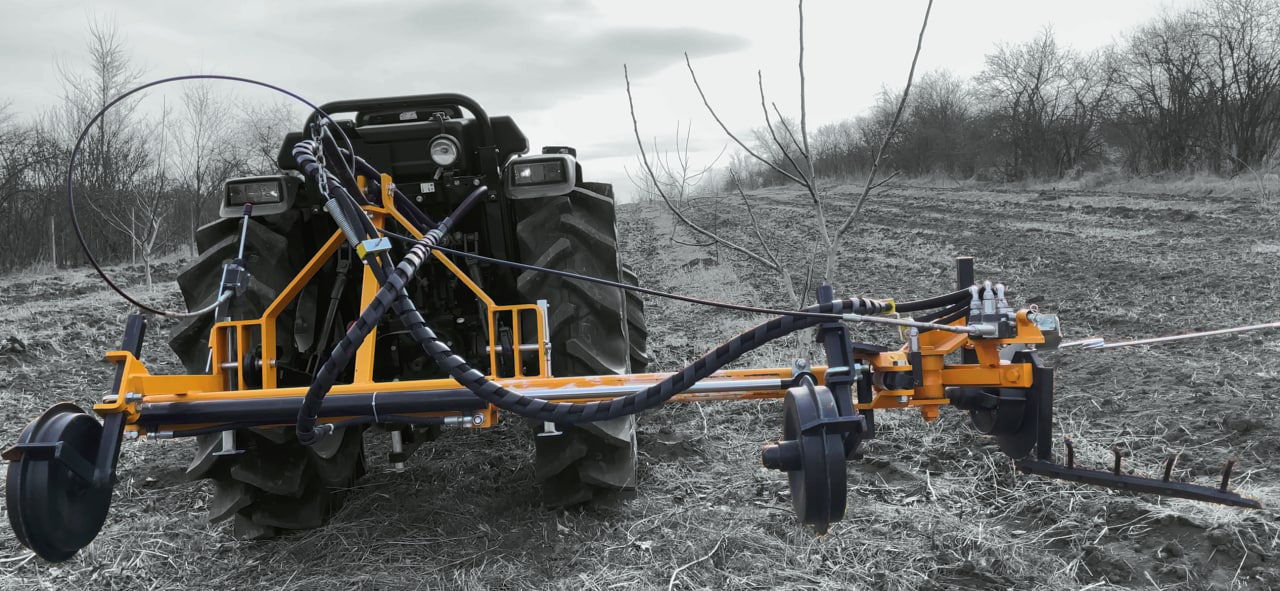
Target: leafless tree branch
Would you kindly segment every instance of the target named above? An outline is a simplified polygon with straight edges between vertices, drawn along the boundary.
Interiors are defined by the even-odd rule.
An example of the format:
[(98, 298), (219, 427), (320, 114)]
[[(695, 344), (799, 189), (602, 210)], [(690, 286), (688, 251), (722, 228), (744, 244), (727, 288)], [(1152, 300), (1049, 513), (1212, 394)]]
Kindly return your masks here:
[[(797, 181), (803, 186), (807, 188), (812, 181), (811, 177), (808, 177), (792, 157), (788, 149), (781, 141), (777, 135), (770, 117), (763, 85), (762, 71), (757, 70), (760, 99), (760, 103), (768, 131), (774, 143), (799, 176), (801, 180)], [(779, 118), (785, 126), (785, 121), (780, 114)]]
[[(906, 84), (891, 123), (877, 151), (874, 159), (863, 190), (853, 210), (838, 228), (835, 234), (835, 241), (844, 235), (861, 212), (871, 192), (876, 186), (876, 176), (885, 151), (896, 133), (907, 103), (917, 64), (933, 3), (933, 0), (929, 0), (922, 22), (917, 41)], [(834, 257), (829, 257), (827, 273), (828, 279), (833, 274), (835, 264)]]
[(762, 157), (743, 142), (726, 126), (709, 102), (699, 82), (689, 56), (685, 53), (686, 64), (694, 84), (704, 104), (708, 111), (727, 136), (748, 154), (785, 177), (800, 185), (805, 184), (800, 179), (784, 170), (774, 163)]
[(745, 247), (723, 238), (705, 229), (690, 220), (681, 212), (674, 205), (662, 189), (650, 164), (640, 135), (629, 78), (628, 68), (624, 64), (624, 77), (635, 138), (641, 153), (641, 160), (647, 172), (655, 186), (655, 190), (675, 216), (683, 223), (695, 231), (776, 271), (780, 269), (777, 264)]
[(813, 179), (813, 165), (808, 141), (807, 122), (806, 77), (804, 63), (804, 53), (805, 49), (804, 36), (804, 21), (803, 0), (798, 0), (798, 63), (800, 94), (800, 105), (801, 115), (800, 119), (801, 135), (804, 145), (802, 152), (809, 163), (810, 171), (809, 178)]
[(779, 119), (780, 123), (799, 153), (807, 160), (811, 159), (806, 148), (801, 145), (790, 125), (786, 121), (775, 102), (770, 103)]

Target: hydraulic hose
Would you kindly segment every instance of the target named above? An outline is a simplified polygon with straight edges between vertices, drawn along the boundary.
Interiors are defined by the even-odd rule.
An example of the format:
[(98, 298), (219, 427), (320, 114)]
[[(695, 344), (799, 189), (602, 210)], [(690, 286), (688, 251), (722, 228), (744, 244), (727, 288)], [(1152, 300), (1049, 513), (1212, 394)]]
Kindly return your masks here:
[(957, 312), (963, 312), (967, 314), (969, 307), (968, 302), (962, 302), (943, 309), (933, 311), (913, 318), (916, 322), (927, 322), (932, 323), (944, 318), (950, 317)]
[[(393, 184), (391, 191), (398, 210), (422, 232), (437, 225), (433, 219), (412, 203), (410, 199)], [(354, 159), (357, 173), (365, 176), (371, 189), (381, 191), (381, 172), (357, 155)], [(351, 158), (347, 150), (337, 145), (338, 152), (344, 159)]]
[(964, 289), (946, 294), (925, 299), (902, 303), (895, 306), (895, 312), (907, 313), (943, 307), (969, 301), (970, 293), (967, 289)]
[(465, 198), (451, 215), (441, 220), (439, 224), (414, 245), (391, 272), (375, 274), (382, 285), (374, 299), (365, 309), (335, 346), (329, 357), (317, 371), (300, 407), (296, 427), (299, 441), (304, 445), (311, 445), (334, 429), (329, 425), (316, 425), (323, 400), (341, 372), (345, 368), (367, 336), (378, 324), (388, 308), (389, 302), (402, 294), (407, 301), (406, 285), (413, 277), (433, 246), (447, 233), (455, 221), (466, 215), (489, 190), (487, 186), (480, 186)]
[[(487, 187), (480, 187), (466, 198), (457, 210), (415, 243), (390, 274), (376, 274), (382, 284), (377, 294), (334, 348), (332, 353), (316, 374), (299, 410), (296, 428), (299, 441), (305, 445), (311, 445), (336, 429), (332, 424), (316, 425), (324, 397), (361, 344), (390, 308), (394, 308), (408, 331), (435, 363), (479, 398), (504, 410), (529, 418), (566, 424), (607, 420), (637, 413), (656, 407), (748, 352), (770, 341), (828, 320), (831, 315), (883, 313), (890, 308), (888, 302), (858, 298), (811, 306), (794, 314), (779, 316), (739, 335), (709, 352), (679, 372), (658, 383), (632, 394), (608, 400), (584, 403), (553, 402), (523, 395), (489, 380), (443, 343), (430, 328), (410, 298), (405, 287), (455, 220), (467, 213)], [(905, 304), (898, 307), (906, 311), (929, 309), (955, 303), (969, 294), (966, 290)], [(304, 169), (312, 170), (313, 147), (300, 144), (295, 153)], [(376, 178), (376, 170), (357, 159), (356, 167), (369, 166), (360, 173)], [(340, 179), (336, 179), (335, 193), (344, 194)]]
[[(606, 420), (634, 414), (656, 407), (748, 352), (768, 342), (797, 331), (817, 325), (822, 319), (798, 316), (779, 316), (744, 332), (707, 353), (680, 371), (659, 382), (632, 394), (608, 400), (583, 403), (557, 402), (522, 395), (488, 379), (457, 355), (432, 332), (403, 290), (393, 303), (402, 321), (416, 340), (438, 365), (463, 386), (470, 390), (483, 400), (505, 410), (527, 418), (564, 424)], [(886, 311), (888, 302), (856, 298), (812, 306), (804, 309), (811, 312), (872, 314)]]

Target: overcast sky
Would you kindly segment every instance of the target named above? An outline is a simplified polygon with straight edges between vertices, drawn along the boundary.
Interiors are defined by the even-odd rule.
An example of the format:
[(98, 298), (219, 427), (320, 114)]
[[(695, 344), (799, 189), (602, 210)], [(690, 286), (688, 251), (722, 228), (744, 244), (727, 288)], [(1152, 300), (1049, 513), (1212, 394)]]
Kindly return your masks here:
[[(159, 0), (5, 0), (0, 27), (0, 102), (11, 101), (18, 113), (36, 113), (59, 96), (56, 63), (83, 64), (86, 25), (93, 19), (114, 19), (147, 79), (194, 72), (233, 74), (262, 79), (291, 89), (318, 103), (339, 99), (449, 91), (469, 94), (494, 114), (512, 114), (536, 150), (543, 145), (576, 145), (588, 179), (613, 182), (622, 195), (634, 192), (622, 171), (636, 155), (622, 74), (623, 63), (629, 65), (643, 135), (670, 139), (677, 121), (692, 123), (697, 158), (712, 158), (725, 142), (693, 90), (681, 53), (688, 51), (711, 100), (731, 128), (744, 131), (761, 123), (755, 73), (761, 68), (771, 97), (788, 113), (796, 110), (796, 11), (794, 2), (663, 0), (617, 1), (567, 0), (511, 1), (323, 0), (263, 2)], [(806, 4), (808, 94), (811, 128), (864, 112), (883, 85), (902, 86), (926, 2), (812, 0)], [(1074, 0), (1070, 2), (1029, 2), (1025, 0), (937, 0), (920, 58), (919, 73), (946, 67), (966, 76), (978, 72), (995, 43), (1024, 41), (1051, 24), (1062, 42), (1086, 51), (1106, 44), (1179, 0)], [(241, 96), (265, 98), (265, 91), (240, 89)]]

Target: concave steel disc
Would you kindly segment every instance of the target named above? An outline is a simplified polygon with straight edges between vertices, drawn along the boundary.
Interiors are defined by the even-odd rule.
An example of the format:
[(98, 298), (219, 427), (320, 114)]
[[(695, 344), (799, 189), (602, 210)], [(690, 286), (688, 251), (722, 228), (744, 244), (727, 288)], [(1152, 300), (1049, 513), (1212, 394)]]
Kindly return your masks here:
[(839, 417), (838, 409), (834, 399), (827, 388), (790, 389), (784, 401), (783, 441), (798, 441), (800, 445), (800, 469), (788, 471), (788, 476), (793, 508), (800, 521), (814, 526), (818, 533), (826, 533), (831, 522), (840, 520), (844, 515), (847, 499), (846, 471), (843, 440), (838, 433), (817, 429), (802, 434), (801, 427), (820, 419)]
[[(68, 559), (95, 537), (105, 520), (109, 506), (111, 493), (110, 487), (96, 488), (55, 459), (38, 459), (27, 453), (21, 460), (10, 463), (7, 474), (6, 501), (10, 523), (18, 539), (42, 558), (54, 562)], [(92, 464), (96, 458), (101, 439), (102, 424), (74, 404), (63, 403), (54, 406), (26, 428), (18, 443), (62, 443), (64, 448), (75, 452)]]
[(1027, 456), (1036, 444), (1034, 405), (1028, 403), (1026, 390), (1011, 388), (985, 389), (985, 392), (998, 396), (998, 403), (994, 409), (977, 409), (969, 411), (970, 417), (976, 429), (980, 432), (995, 437), (1001, 450), (1014, 459), (1021, 459)]

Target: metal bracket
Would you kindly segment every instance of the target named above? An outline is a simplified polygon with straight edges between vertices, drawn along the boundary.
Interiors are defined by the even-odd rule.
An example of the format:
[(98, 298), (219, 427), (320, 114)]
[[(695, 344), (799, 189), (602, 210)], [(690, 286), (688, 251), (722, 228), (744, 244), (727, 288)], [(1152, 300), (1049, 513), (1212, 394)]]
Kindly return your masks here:
[(26, 459), (47, 461), (51, 460), (59, 462), (87, 483), (94, 482), (96, 470), (92, 464), (72, 447), (65, 446), (61, 440), (57, 442), (31, 443), (20, 443), (12, 446), (5, 450), (2, 455), (3, 459), (12, 462), (16, 462)]
[[(829, 372), (826, 377), (825, 382), (835, 401), (841, 417), (857, 417), (856, 423), (843, 434), (846, 458), (855, 457), (862, 438), (874, 438), (874, 416), (872, 411), (859, 412), (854, 405), (854, 388), (859, 376), (846, 369), (845, 371)], [(853, 368), (858, 366), (854, 357), (853, 344), (846, 324), (842, 322), (825, 322), (818, 325), (817, 340), (822, 343), (829, 367), (842, 368)], [(834, 289), (827, 284), (817, 288), (817, 302), (822, 303), (830, 303), (834, 301)], [(861, 402), (861, 388), (859, 388), (859, 402)]]
[(540, 437), (549, 437), (562, 435), (564, 433), (557, 429), (557, 425), (553, 422), (549, 421), (543, 421), (543, 430), (536, 435)]
[(245, 451), (237, 449), (236, 439), (234, 430), (225, 430), (220, 432), (221, 441), (219, 450), (212, 453), (212, 455), (217, 456), (237, 455)]
[(391, 241), (386, 236), (362, 241), (357, 245), (356, 250), (359, 257), (366, 260), (369, 255), (376, 255), (391, 250)]

